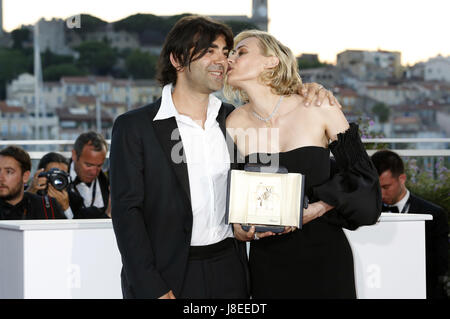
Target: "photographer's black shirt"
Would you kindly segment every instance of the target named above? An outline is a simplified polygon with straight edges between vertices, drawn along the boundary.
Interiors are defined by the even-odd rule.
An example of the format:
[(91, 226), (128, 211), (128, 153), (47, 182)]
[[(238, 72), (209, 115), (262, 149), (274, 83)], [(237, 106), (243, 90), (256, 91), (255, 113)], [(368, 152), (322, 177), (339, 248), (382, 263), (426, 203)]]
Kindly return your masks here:
[(55, 199), (48, 197), (48, 203), (43, 196), (39, 196), (31, 193), (25, 192), (22, 201), (15, 205), (12, 205), (1, 199), (0, 200), (0, 220), (14, 220), (37, 219), (66, 219), (61, 208)]

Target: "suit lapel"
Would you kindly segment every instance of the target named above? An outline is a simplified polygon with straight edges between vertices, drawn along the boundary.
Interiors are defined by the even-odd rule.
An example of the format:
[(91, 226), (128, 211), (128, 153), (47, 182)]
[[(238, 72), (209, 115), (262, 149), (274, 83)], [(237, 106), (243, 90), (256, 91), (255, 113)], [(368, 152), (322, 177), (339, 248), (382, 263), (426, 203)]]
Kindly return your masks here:
[(181, 138), (175, 118), (173, 117), (163, 120), (152, 121), (153, 126), (157, 137), (168, 160), (176, 176), (190, 203), (191, 203), (190, 190), (186, 158), (185, 156)]
[[(187, 163), (180, 134), (175, 118), (172, 117), (164, 120), (153, 121), (160, 107), (161, 99), (156, 102), (157, 107), (153, 109), (154, 114), (152, 114), (151, 119), (156, 135), (169, 162), (174, 171), (176, 176), (190, 203), (191, 203), (190, 190)], [(225, 139), (226, 137), (226, 118), (230, 111), (223, 103), (216, 118)]]
[(219, 124), (219, 126), (225, 138), (226, 138), (226, 116), (228, 115), (225, 107), (223, 103), (222, 102), (221, 108), (220, 108), (216, 119)]
[(238, 151), (236, 146), (231, 136), (227, 133), (226, 128), (226, 120), (227, 116), (231, 113), (234, 108), (233, 106), (228, 104), (222, 103), (222, 104), (216, 119), (223, 134), (225, 139), (229, 154), (230, 158), (230, 168), (234, 166), (232, 164), (237, 162)]

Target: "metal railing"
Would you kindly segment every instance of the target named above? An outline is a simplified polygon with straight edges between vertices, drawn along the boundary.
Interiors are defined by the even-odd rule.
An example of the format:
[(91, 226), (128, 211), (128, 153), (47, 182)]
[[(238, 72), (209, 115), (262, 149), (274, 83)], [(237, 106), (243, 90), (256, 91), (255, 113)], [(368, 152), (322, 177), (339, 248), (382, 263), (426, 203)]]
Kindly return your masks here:
[[(67, 145), (73, 145), (74, 140), (0, 140), (0, 149), (6, 145), (33, 146), (39, 147), (41, 150), (35, 151), (29, 151), (31, 159), (40, 159), (51, 150), (42, 150), (43, 147), (42, 146), (58, 145), (62, 146)], [(373, 143), (392, 144), (429, 143), (439, 143), (446, 144), (450, 143), (450, 138), (374, 138), (370, 139), (362, 139), (363, 143)], [(426, 149), (422, 148), (418, 149), (403, 149), (389, 148), (401, 156), (403, 156), (436, 157), (434, 156), (445, 157), (450, 156), (450, 149), (443, 148), (437, 149)], [(56, 151), (67, 157), (72, 156), (70, 151)], [(367, 151), (370, 156), (377, 151), (376, 149), (368, 149)], [(106, 140), (109, 145), (111, 140)], [(107, 156), (109, 156), (108, 152)]]

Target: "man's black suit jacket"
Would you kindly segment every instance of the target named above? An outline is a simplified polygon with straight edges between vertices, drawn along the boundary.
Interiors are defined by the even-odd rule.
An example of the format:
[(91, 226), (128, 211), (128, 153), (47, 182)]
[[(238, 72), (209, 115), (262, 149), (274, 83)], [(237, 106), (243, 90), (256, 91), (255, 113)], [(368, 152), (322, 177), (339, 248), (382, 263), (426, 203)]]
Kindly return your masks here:
[[(113, 225), (123, 264), (122, 273), (122, 289), (124, 298), (157, 298), (165, 294), (171, 289), (176, 297), (181, 290), (188, 258), (193, 221), (187, 166), (175, 117), (163, 120), (153, 121), (160, 107), (161, 99), (154, 103), (126, 113), (117, 118), (113, 127), (110, 156), (110, 175)], [(223, 103), (218, 113), (217, 120), (225, 137), (225, 118), (235, 108), (231, 105)], [(246, 246), (240, 245), (244, 255)]]
[(409, 213), (428, 214), (433, 215), (433, 220), (426, 221), (425, 225), (426, 257), (427, 294), (427, 298), (435, 298), (446, 297), (442, 295), (444, 292), (438, 281), (438, 276), (444, 276), (448, 270), (448, 248), (449, 250), (448, 235), (449, 230), (447, 213), (440, 207), (417, 196), (410, 194), (410, 204)]

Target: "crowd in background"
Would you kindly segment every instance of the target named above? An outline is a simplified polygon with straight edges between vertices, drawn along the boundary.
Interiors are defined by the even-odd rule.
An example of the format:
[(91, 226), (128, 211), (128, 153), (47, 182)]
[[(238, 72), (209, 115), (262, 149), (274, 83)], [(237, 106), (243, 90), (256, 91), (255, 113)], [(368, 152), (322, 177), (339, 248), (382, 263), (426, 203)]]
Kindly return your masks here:
[(0, 151), (0, 220), (47, 219), (76, 219), (111, 218), (110, 207), (109, 183), (107, 175), (102, 169), (107, 155), (108, 145), (103, 136), (93, 131), (80, 134), (74, 144), (70, 160), (58, 153), (52, 152), (48, 153), (40, 159), (36, 172), (31, 176), (32, 163), (29, 154), (19, 146), (8, 146)]
[[(76, 219), (111, 218), (111, 204), (108, 174), (103, 169), (108, 149), (108, 145), (103, 136), (92, 131), (81, 134), (74, 143), (70, 160), (59, 153), (53, 152), (48, 153), (40, 159), (35, 174), (31, 176), (32, 164), (29, 154), (19, 146), (8, 146), (0, 151), (0, 220), (51, 219)], [(448, 268), (448, 234), (447, 211), (410, 193), (405, 186), (406, 178), (402, 160), (396, 153), (385, 150), (376, 152), (371, 158), (378, 171), (383, 197), (383, 211), (394, 213), (425, 213), (433, 215), (433, 220), (426, 222), (427, 295), (442, 298), (445, 294), (442, 282)]]

